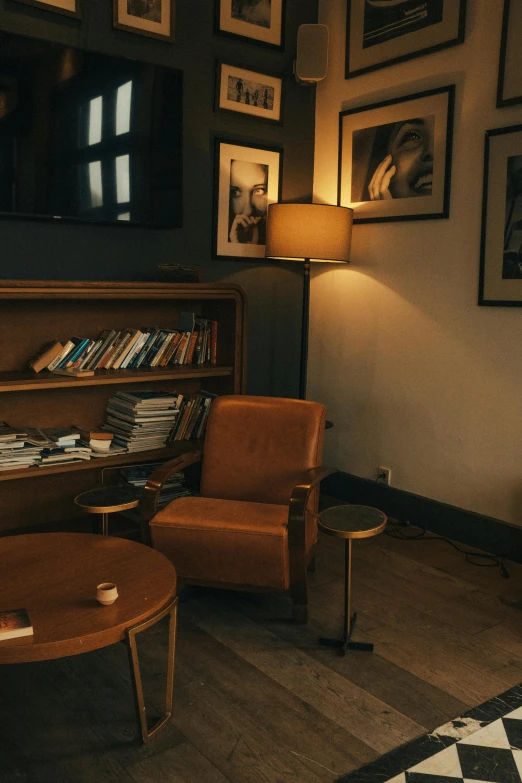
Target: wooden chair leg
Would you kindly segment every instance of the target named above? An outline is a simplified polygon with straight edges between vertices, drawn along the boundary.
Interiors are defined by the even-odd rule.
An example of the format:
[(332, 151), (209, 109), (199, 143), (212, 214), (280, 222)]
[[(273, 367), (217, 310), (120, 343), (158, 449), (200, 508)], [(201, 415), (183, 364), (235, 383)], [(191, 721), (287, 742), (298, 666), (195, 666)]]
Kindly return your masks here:
[(306, 576), (306, 571), (304, 571), (302, 579), (293, 583), (291, 587), (291, 592), (293, 601), (292, 614), (294, 622), (301, 624), (304, 624), (308, 622), (308, 590)]

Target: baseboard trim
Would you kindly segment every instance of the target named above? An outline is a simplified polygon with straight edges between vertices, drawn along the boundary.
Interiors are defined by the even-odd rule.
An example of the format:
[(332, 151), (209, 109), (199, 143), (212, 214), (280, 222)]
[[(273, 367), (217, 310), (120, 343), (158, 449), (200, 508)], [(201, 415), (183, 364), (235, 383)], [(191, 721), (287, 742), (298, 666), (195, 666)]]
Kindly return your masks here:
[(497, 519), (485, 516), (405, 491), (340, 471), (327, 477), (321, 484), (321, 492), (347, 502), (372, 506), (380, 509), (391, 518), (422, 526), (431, 532), (509, 559), (522, 564), (522, 528)]

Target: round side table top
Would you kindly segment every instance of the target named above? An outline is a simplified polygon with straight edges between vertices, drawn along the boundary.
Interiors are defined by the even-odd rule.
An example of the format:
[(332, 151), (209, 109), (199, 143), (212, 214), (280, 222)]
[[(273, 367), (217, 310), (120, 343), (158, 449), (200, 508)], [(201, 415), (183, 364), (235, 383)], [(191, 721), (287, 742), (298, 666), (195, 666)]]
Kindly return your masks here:
[(319, 514), (319, 526), (326, 534), (341, 538), (350, 539), (371, 537), (377, 535), (383, 531), (387, 522), (387, 516), (379, 510), (368, 506), (360, 505), (348, 505), (344, 504), (326, 509)]
[[(158, 551), (139, 543), (120, 538), (78, 533), (41, 533), (16, 535), (0, 538), (0, 610), (25, 609), (34, 630), (34, 635), (0, 641), (0, 664), (47, 660), (99, 649), (124, 639), (126, 629), (156, 615), (176, 595), (176, 572), (171, 562)], [(111, 606), (101, 606), (95, 598), (97, 585), (104, 582), (116, 583), (119, 596)]]
[(134, 508), (138, 506), (143, 494), (141, 489), (131, 486), (101, 486), (82, 493), (74, 499), (74, 503), (89, 513), (109, 513), (122, 511)]

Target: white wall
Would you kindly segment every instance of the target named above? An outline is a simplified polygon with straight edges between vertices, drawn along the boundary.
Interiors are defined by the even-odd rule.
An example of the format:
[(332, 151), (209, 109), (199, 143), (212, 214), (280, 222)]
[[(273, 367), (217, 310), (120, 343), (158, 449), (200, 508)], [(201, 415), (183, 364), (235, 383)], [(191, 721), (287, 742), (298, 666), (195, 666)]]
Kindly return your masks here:
[(447, 84), (456, 83), (454, 148), (449, 219), (355, 225), (350, 266), (314, 265), (312, 285), (308, 398), (325, 402), (335, 426), (326, 433), (326, 462), (361, 477), (374, 478), (378, 464), (392, 469), (392, 486), (522, 526), (522, 308), (477, 306), (484, 140), (484, 130), (522, 123), (522, 106), (496, 110), (496, 85), (503, 0), (469, 0), (464, 44), (348, 80), (344, 79), (345, 0), (320, 0), (320, 21), (330, 29), (330, 61), (328, 78), (318, 86), (317, 99), (314, 201), (337, 203), (338, 111)]

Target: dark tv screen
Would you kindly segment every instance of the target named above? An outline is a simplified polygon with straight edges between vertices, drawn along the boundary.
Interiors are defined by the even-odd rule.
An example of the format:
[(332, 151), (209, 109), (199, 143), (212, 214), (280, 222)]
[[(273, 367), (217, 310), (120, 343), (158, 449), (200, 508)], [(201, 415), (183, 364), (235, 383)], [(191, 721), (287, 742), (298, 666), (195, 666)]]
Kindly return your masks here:
[(180, 227), (182, 222), (182, 72), (176, 69), (78, 49), (0, 31), (0, 216), (121, 224), (138, 224), (161, 227)]

